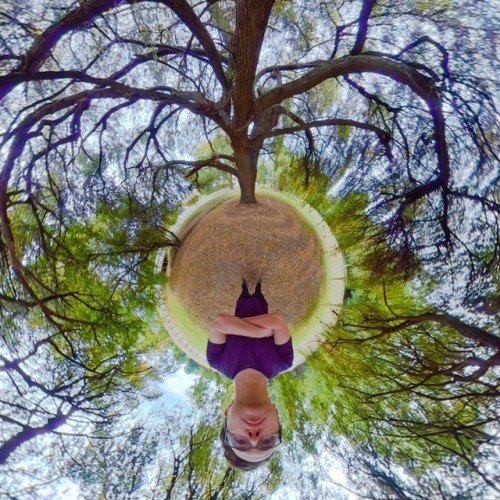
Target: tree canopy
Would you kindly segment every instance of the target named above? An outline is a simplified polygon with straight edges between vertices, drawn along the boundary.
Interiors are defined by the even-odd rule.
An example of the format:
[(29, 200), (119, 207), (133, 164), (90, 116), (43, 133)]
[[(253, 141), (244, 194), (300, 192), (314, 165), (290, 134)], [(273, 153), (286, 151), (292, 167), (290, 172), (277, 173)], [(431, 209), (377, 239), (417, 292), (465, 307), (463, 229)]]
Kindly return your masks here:
[[(336, 327), (328, 329), (326, 343), (303, 369), (284, 375), (272, 384), (275, 396), (284, 409), (285, 433), (291, 443), (283, 456), (291, 464), (309, 464), (301, 487), (275, 461), (268, 469), (270, 477), (244, 486), (221, 466), (213, 477), (203, 476), (191, 461), (213, 467), (202, 461), (215, 452), (205, 441), (202, 419), (187, 426), (184, 437), (165, 430), (171, 436), (172, 457), (184, 456), (177, 490), (200, 498), (217, 497), (231, 485), (256, 497), (286, 477), (299, 488), (314, 487), (323, 492), (315, 454), (326, 449), (333, 455), (340, 453), (351, 485), (362, 496), (365, 485), (350, 473), (354, 468), (368, 478), (379, 498), (419, 498), (418, 491), (459, 499), (467, 476), (472, 496), (495, 489), (495, 475), (490, 464), (498, 430), (499, 280), (499, 179), (498, 46), (493, 2), (467, 0), (392, 0), (306, 2), (297, 0), (72, 0), (38, 1), (5, 0), (0, 7), (0, 463), (8, 465), (10, 478), (18, 478), (25, 455), (40, 456), (45, 438), (61, 450), (73, 442), (74, 464), (66, 471), (104, 496), (116, 494), (98, 485), (90, 457), (107, 455), (110, 461), (122, 461), (135, 474), (159, 461), (154, 430), (136, 426), (126, 445), (145, 454), (124, 457), (119, 442), (102, 443), (109, 427), (136, 403), (152, 377), (166, 374), (153, 362), (160, 348), (172, 352), (157, 321), (155, 286), (164, 278), (154, 273), (155, 252), (182, 243), (168, 229), (176, 218), (181, 200), (194, 186), (206, 191), (238, 183), (241, 203), (254, 203), (256, 181), (296, 193), (320, 212), (337, 237), (349, 263), (346, 303)], [(203, 380), (193, 389), (193, 404), (205, 405), (208, 399), (222, 406), (224, 384), (215, 374), (203, 372)], [(158, 492), (174, 494), (160, 469), (150, 472), (158, 477)], [(74, 442), (92, 438), (79, 458)], [(119, 495), (132, 495), (139, 485), (125, 484)]]

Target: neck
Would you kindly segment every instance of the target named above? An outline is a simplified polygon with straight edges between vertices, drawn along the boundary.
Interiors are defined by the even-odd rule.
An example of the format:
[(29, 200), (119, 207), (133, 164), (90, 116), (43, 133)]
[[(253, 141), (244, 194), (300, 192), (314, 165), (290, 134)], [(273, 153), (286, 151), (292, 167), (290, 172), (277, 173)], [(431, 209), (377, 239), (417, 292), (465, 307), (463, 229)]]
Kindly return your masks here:
[(253, 403), (269, 401), (268, 386), (267, 387), (268, 379), (262, 373), (252, 369), (246, 369), (237, 374), (233, 380), (235, 392), (234, 396), (235, 400), (241, 403), (246, 403), (251, 401)]

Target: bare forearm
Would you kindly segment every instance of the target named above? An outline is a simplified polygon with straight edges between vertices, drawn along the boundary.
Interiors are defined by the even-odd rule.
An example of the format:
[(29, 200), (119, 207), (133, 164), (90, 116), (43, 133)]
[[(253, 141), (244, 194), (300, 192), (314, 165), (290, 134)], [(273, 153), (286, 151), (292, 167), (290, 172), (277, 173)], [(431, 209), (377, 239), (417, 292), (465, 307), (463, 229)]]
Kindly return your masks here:
[(253, 324), (235, 316), (224, 314), (219, 314), (213, 323), (212, 328), (218, 332), (228, 335), (237, 335), (255, 338), (262, 338), (273, 334), (272, 329)]
[(245, 321), (251, 324), (265, 328), (271, 329), (273, 333), (275, 344), (280, 345), (286, 343), (290, 338), (290, 334), (288, 326), (281, 313), (277, 312), (274, 313), (244, 318)]
[(244, 318), (244, 322), (245, 321), (253, 325), (262, 327), (263, 328), (268, 328), (273, 330), (282, 326), (284, 322), (282, 315), (276, 312), (274, 313), (266, 314)]

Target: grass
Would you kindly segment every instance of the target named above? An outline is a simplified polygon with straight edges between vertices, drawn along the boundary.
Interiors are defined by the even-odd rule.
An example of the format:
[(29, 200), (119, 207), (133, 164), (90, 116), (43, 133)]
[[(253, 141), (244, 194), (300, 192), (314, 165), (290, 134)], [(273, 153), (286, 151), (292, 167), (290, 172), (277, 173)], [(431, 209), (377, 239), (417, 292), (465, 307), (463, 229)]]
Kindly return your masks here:
[[(318, 293), (311, 299), (305, 315), (300, 321), (293, 324), (291, 328), (295, 346), (299, 347), (310, 341), (324, 329), (321, 323), (325, 317), (331, 316), (331, 302), (329, 298), (333, 289), (332, 280), (337, 274), (334, 268), (334, 259), (329, 258), (327, 245), (318, 228), (317, 215), (308, 208), (303, 206), (303, 202), (294, 199), (283, 193), (267, 188), (257, 188), (257, 196), (274, 198), (282, 201), (292, 207), (297, 215), (299, 221), (310, 229), (317, 235), (322, 247), (321, 265), (324, 271)], [(164, 298), (169, 315), (176, 328), (190, 345), (201, 353), (205, 351), (208, 332), (189, 313), (170, 285), (166, 285), (163, 292)], [(220, 204), (239, 196), (239, 190), (225, 190), (214, 196), (192, 211), (187, 218), (177, 225), (176, 233), (180, 235), (187, 224), (200, 215), (205, 214)]]

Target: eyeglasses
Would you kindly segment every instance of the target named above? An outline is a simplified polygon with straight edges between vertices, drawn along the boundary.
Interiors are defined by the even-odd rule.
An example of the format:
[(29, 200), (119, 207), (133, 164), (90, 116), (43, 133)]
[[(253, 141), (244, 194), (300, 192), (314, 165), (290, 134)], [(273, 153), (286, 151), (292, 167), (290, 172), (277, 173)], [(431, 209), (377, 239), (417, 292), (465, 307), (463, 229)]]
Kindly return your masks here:
[(277, 434), (272, 434), (261, 437), (255, 446), (253, 446), (247, 437), (231, 434), (227, 430), (227, 418), (224, 419), (224, 443), (229, 446), (240, 451), (246, 451), (253, 448), (265, 451), (277, 447), (282, 441), (282, 428), (279, 422), (279, 429)]

